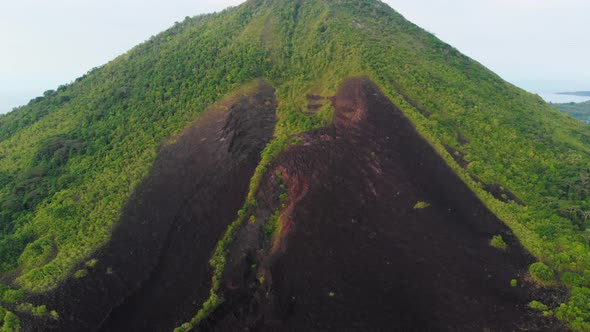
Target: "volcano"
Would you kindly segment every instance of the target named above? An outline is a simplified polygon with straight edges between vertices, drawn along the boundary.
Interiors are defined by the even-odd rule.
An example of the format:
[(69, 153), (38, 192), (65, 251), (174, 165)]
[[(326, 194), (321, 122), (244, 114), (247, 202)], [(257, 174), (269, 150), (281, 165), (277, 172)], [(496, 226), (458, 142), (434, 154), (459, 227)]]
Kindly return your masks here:
[(590, 128), (513, 85), (409, 21), (381, 1), (370, 0), (252, 0), (217, 13), (188, 18), (106, 64), (0, 118), (0, 317), (7, 331), (586, 331), (590, 326), (590, 167)]

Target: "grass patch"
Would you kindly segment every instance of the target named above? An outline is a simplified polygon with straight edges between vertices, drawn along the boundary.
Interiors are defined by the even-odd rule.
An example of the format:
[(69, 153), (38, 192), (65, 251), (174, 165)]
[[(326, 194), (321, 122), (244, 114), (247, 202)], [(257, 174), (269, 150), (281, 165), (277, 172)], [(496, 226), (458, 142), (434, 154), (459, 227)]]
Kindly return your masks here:
[(415, 209), (415, 210), (428, 208), (430, 205), (431, 204), (423, 201), (419, 201), (414, 205), (413, 209)]

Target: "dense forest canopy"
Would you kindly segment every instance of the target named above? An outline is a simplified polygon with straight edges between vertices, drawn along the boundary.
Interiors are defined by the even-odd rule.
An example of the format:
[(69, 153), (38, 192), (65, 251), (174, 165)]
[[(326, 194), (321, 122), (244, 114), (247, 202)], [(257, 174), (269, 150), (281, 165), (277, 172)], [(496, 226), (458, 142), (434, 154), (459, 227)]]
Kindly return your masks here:
[[(0, 270), (5, 286), (0, 288), (0, 299), (10, 311), (3, 315), (4, 325), (16, 324), (12, 312), (20, 310), (58, 317), (41, 303), (28, 304), (29, 295), (49, 291), (76, 272), (81, 263), (91, 262), (93, 253), (104, 245), (119, 221), (120, 211), (138, 183), (147, 175), (160, 145), (191, 123), (209, 106), (248, 82), (261, 78), (277, 87), (279, 121), (273, 141), (268, 145), (251, 187), (250, 198), (265, 164), (281, 151), (295, 134), (328, 124), (331, 120), (331, 105), (325, 104), (315, 115), (304, 112), (308, 94), (334, 95), (337, 87), (345, 78), (367, 74), (402, 111), (490, 209), (510, 226), (526, 248), (548, 267), (570, 291), (570, 301), (549, 310), (578, 330), (590, 330), (590, 127), (556, 110), (539, 98), (508, 83), (472, 59), (413, 24), (381, 2), (369, 0), (251, 0), (240, 6), (220, 13), (189, 18), (99, 68), (95, 68), (73, 82), (48, 91), (25, 106), (0, 117)], [(508, 202), (485, 191), (485, 184), (506, 188), (523, 203)]]

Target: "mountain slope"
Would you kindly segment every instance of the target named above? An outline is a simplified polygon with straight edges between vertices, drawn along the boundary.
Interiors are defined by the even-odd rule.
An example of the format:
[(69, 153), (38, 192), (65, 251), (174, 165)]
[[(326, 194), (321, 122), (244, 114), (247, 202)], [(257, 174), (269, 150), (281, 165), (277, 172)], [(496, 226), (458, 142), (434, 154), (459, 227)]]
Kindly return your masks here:
[[(257, 197), (258, 206), (252, 211), (256, 221), (266, 220), (269, 213), (280, 213), (280, 229), (271, 238), (259, 224), (249, 223), (240, 230), (228, 251), (228, 264), (219, 295), (225, 300), (206, 322), (199, 325), (200, 330), (231, 331), (250, 328), (259, 331), (312, 331), (316, 330), (397, 331), (467, 331), (485, 329), (493, 331), (521, 330), (560, 331), (564, 328), (554, 320), (541, 320), (526, 307), (532, 297), (547, 303), (554, 302), (549, 294), (540, 294), (522, 278), (533, 258), (524, 251), (514, 236), (477, 198), (461, 181), (387, 98), (367, 78), (356, 78), (345, 82), (332, 100), (335, 108), (334, 125), (301, 135), (302, 143), (291, 147), (271, 163)], [(490, 239), (500, 234), (509, 244), (504, 251), (490, 246)], [(520, 278), (521, 287), (509, 287), (511, 278)]]
[[(140, 183), (151, 173), (160, 146), (197, 120), (202, 112), (246, 84), (262, 77), (275, 87), (277, 123), (272, 141), (267, 145), (250, 184), (249, 192), (235, 225), (236, 229), (255, 207), (258, 188), (270, 162), (287, 147), (298, 142), (294, 135), (329, 125), (332, 121), (332, 103), (311, 96), (334, 96), (341, 83), (351, 76), (367, 75), (406, 117), (493, 213), (506, 223), (529, 251), (552, 268), (571, 291), (571, 298), (554, 312), (580, 331), (590, 323), (590, 279), (589, 218), (590, 129), (555, 110), (537, 97), (520, 90), (405, 19), (379, 1), (359, 0), (323, 1), (252, 0), (221, 13), (190, 18), (74, 82), (47, 93), (21, 109), (0, 117), (0, 224), (3, 234), (0, 240), (0, 259), (4, 282), (17, 290), (2, 290), (5, 306), (15, 312), (19, 303), (49, 304), (50, 310), (69, 299), (52, 300), (51, 291), (78, 281), (107, 278), (105, 271), (117, 274), (94, 260), (118, 229), (125, 229), (124, 207)], [(211, 298), (202, 314), (214, 309), (216, 289), (224, 267), (225, 250), (235, 232), (233, 226), (217, 247)], [(53, 324), (67, 324), (68, 319)]]

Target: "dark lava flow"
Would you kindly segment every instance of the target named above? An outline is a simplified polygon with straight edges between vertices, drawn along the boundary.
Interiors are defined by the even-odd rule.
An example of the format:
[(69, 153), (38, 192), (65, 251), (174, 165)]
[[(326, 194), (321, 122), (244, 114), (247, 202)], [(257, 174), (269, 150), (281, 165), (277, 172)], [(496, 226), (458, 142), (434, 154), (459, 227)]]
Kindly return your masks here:
[[(567, 331), (558, 321), (526, 308), (533, 298), (548, 303), (560, 300), (555, 295), (531, 286), (524, 278), (528, 265), (535, 261), (522, 247), (509, 229), (484, 206), (395, 106), (368, 79), (353, 79), (344, 84), (333, 101), (336, 113), (333, 126), (302, 135), (302, 143), (291, 147), (270, 165), (258, 194), (258, 207), (254, 213), (256, 221), (242, 227), (232, 247), (222, 295), (226, 300), (212, 316), (198, 328), (202, 331)], [(282, 211), (283, 234), (272, 245), (259, 222), (280, 207)], [(500, 233), (510, 246), (505, 252), (490, 246), (490, 239)], [(279, 203), (280, 182), (290, 196), (287, 203)], [(423, 209), (413, 209), (420, 200), (431, 205)], [(512, 278), (519, 279), (519, 287), (510, 287)]]
[[(163, 146), (150, 174), (138, 187), (124, 209), (120, 223), (116, 228), (108, 245), (97, 255), (98, 263), (86, 278), (69, 280), (48, 298), (42, 300), (51, 308), (56, 308), (62, 316), (56, 331), (170, 331), (194, 315), (209, 294), (211, 272), (209, 262), (213, 249), (229, 224), (235, 220), (247, 194), (250, 180), (260, 160), (260, 153), (272, 137), (276, 121), (274, 87), (259, 81), (255, 92), (230, 101), (204, 114), (173, 143)], [(49, 326), (29, 327), (29, 330), (47, 330)]]

